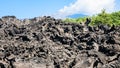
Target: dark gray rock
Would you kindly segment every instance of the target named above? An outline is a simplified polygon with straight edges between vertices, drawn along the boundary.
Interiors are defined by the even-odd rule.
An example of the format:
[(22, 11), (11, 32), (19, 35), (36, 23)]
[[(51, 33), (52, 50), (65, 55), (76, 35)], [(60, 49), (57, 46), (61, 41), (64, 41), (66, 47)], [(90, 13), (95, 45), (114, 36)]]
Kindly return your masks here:
[(40, 17), (36, 17), (32, 19), (28, 19), (20, 20), (13, 16), (5, 16), (0, 19), (0, 66), (3, 68), (31, 68), (47, 68), (45, 67), (52, 68), (100, 68), (117, 67), (119, 68), (120, 64), (120, 27), (116, 27), (114, 26), (110, 27), (106, 25), (101, 25), (93, 27), (89, 26), (90, 20), (89, 18), (85, 23), (85, 25), (70, 23), (66, 23), (59, 19), (55, 19), (49, 16)]

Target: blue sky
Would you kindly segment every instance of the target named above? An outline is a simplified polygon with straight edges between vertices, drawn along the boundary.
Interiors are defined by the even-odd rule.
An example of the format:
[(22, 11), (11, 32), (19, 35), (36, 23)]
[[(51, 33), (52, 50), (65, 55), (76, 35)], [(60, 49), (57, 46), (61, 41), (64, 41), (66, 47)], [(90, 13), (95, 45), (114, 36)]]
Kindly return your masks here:
[(39, 16), (44, 15), (50, 15), (57, 12), (58, 10), (62, 8), (66, 5), (71, 3), (72, 2), (76, 1), (74, 0), (1, 0), (0, 3), (1, 3), (0, 6), (0, 18), (1, 16), (10, 15), (14, 15), (19, 18), (26, 18)]
[[(40, 16), (49, 15), (60, 18), (68, 16), (68, 15), (77, 14), (77, 13), (89, 15), (94, 14), (98, 13), (100, 10), (104, 8), (111, 12), (112, 10), (112, 12), (118, 10), (116, 11), (120, 10), (120, 1), (118, 0), (96, 0), (98, 3), (98, 5), (95, 1), (94, 3), (95, 0), (1, 0), (0, 3), (1, 3), (0, 6), (0, 17), (8, 15), (14, 15), (18, 18), (29, 18), (36, 17)], [(98, 7), (95, 7), (96, 6)], [(94, 13), (93, 12), (94, 10)]]

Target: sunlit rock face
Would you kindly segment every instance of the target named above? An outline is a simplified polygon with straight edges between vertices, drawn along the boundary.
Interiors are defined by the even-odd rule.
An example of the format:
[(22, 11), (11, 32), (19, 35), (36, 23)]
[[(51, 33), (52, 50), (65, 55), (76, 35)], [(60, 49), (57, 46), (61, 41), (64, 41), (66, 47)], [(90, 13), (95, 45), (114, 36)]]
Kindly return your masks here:
[(0, 67), (3, 68), (99, 68), (120, 67), (120, 27), (110, 27), (106, 25), (101, 25), (94, 27), (88, 26), (90, 20), (86, 20), (86, 24), (82, 25), (83, 24), (66, 23), (64, 22), (60, 19), (56, 19), (49, 16), (40, 17), (36, 17), (32, 19), (26, 19), (20, 20), (18, 19), (14, 16), (5, 16), (0, 19)]

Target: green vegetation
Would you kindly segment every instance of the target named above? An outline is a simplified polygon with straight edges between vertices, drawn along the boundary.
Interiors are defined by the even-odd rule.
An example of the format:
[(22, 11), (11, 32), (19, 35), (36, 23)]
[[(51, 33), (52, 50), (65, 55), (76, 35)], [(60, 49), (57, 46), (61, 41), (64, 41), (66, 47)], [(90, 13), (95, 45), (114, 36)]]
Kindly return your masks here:
[(106, 13), (105, 10), (102, 10), (102, 12), (94, 16), (90, 17), (76, 18), (77, 19), (68, 18), (64, 20), (65, 22), (76, 23), (81, 23), (86, 21), (86, 18), (90, 18), (91, 19), (91, 23), (88, 25), (95, 26), (100, 24), (112, 26), (114, 25), (116, 26), (120, 26), (120, 11), (111, 13)]
[(63, 21), (65, 22), (70, 23), (80, 23), (85, 22), (87, 17), (82, 17), (78, 18), (67, 18)]

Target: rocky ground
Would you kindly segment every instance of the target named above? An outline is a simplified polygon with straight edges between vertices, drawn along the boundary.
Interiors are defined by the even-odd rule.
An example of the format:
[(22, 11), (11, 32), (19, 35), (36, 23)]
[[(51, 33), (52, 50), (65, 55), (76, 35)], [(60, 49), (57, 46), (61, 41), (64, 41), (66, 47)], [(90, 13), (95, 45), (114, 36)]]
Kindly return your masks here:
[(109, 27), (105, 25), (100, 25), (95, 27), (91, 27), (86, 25), (69, 23), (65, 23), (63, 22), (59, 19), (55, 19), (49, 16), (47, 17), (37, 17), (32, 19), (28, 19), (20, 20), (13, 16), (5, 16), (0, 19), (0, 67), (3, 68), (120, 68), (120, 27)]

